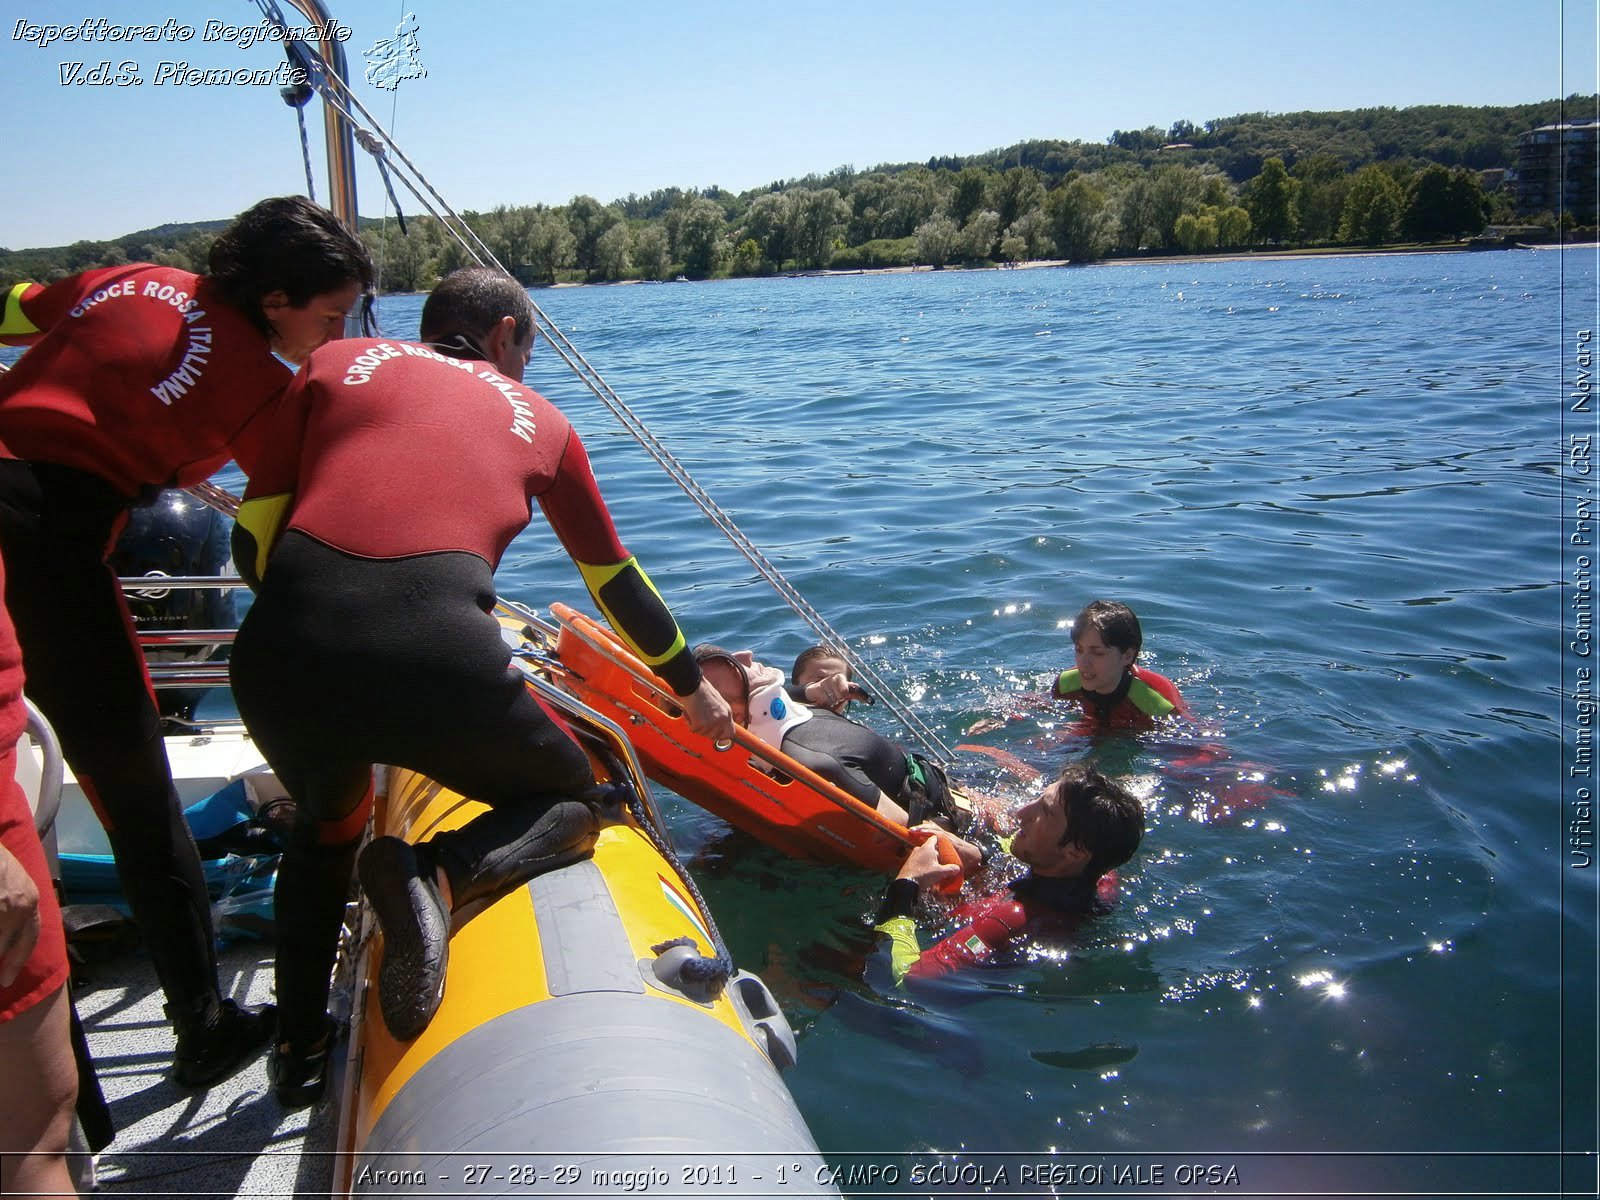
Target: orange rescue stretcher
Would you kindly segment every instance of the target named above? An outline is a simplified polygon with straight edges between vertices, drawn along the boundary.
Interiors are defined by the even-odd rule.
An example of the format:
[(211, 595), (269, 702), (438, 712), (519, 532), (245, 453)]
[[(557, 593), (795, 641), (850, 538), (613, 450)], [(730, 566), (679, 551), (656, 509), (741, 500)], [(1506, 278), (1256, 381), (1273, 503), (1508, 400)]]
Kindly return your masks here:
[(610, 631), (563, 603), (550, 605), (556, 627), (528, 626), (522, 633), (531, 639), (540, 639), (559, 665), (545, 664), (557, 681), (585, 704), (624, 727), (649, 778), (769, 845), (791, 856), (858, 866), (893, 876), (919, 837), (743, 729), (736, 730), (736, 743), (722, 749), (690, 730), (680, 708), (651, 673)]

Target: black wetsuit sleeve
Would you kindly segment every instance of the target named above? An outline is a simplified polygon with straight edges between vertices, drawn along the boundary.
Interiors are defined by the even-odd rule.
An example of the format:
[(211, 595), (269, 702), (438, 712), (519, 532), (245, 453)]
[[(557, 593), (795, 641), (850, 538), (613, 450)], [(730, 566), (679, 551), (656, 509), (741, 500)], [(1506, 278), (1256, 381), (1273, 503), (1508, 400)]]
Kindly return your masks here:
[(860, 801), (876, 809), (880, 795), (879, 789), (866, 777), (851, 770), (832, 756), (799, 743), (794, 734), (804, 729), (803, 725), (797, 727), (784, 740), (781, 748), (784, 753)]
[(912, 917), (920, 895), (920, 887), (916, 881), (911, 879), (895, 879), (890, 883), (873, 924), (877, 926), (897, 917)]

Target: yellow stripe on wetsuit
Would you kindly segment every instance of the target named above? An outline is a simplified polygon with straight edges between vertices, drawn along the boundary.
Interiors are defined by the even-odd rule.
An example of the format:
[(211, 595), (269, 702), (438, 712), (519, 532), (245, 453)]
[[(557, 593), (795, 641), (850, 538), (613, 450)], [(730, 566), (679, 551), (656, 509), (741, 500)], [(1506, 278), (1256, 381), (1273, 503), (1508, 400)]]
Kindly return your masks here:
[(271, 552), (280, 535), (287, 515), (295, 497), (294, 492), (284, 492), (245, 499), (239, 506), (232, 536), (233, 559), (238, 570), (252, 588), (256, 587), (264, 575)]
[[(1162, 717), (1174, 712), (1177, 706), (1135, 674), (1130, 682), (1126, 695), (1129, 702), (1140, 712), (1150, 717)], [(1070, 669), (1059, 674), (1055, 687), (1055, 695), (1066, 698), (1082, 690), (1081, 675), (1077, 669)]]
[(23, 311), (21, 304), (24, 295), (37, 285), (25, 282), (16, 284), (8, 293), (5, 300), (3, 313), (0, 317), (0, 338), (15, 338), (31, 336), (40, 332), (40, 328), (32, 322)]
[(686, 641), (661, 596), (636, 559), (631, 556), (622, 562), (602, 565), (577, 562), (587, 588), (608, 622), (642, 661), (652, 668), (660, 666), (687, 650)]

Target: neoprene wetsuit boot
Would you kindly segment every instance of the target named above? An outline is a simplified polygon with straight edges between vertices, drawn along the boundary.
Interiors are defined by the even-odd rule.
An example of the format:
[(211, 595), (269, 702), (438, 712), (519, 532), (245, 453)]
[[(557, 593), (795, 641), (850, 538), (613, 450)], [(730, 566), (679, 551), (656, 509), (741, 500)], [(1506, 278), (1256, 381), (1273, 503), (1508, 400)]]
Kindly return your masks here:
[(356, 870), (383, 934), (383, 956), (379, 972), (379, 1001), (384, 1021), (392, 1036), (401, 1041), (413, 1039), (425, 1029), (442, 999), (448, 962), (449, 915), (437, 886), (431, 859), (398, 837), (386, 836), (375, 838), (361, 853)]
[(174, 1025), (177, 1037), (174, 1077), (184, 1087), (203, 1087), (219, 1081), (243, 1065), (268, 1038), (273, 1028), (276, 1016), (275, 1005), (267, 1004), (254, 1009), (240, 1006), (234, 1000), (208, 995), (195, 1002), (187, 1012), (180, 1012), (171, 1004), (163, 1009)]
[(437, 886), (435, 870), (442, 867), (450, 884), (454, 911), (498, 897), (539, 874), (569, 864), (592, 853), (600, 822), (592, 806), (585, 801), (563, 799), (548, 806), (530, 823), (526, 806), (503, 806), (483, 812), (459, 829), (447, 831), (415, 846), (391, 835), (374, 839), (361, 854), (357, 871), (384, 935), (383, 961), (379, 973), (379, 999), (386, 1026), (397, 1041), (414, 1039), (428, 1026), (442, 999), (447, 974), (450, 915)]

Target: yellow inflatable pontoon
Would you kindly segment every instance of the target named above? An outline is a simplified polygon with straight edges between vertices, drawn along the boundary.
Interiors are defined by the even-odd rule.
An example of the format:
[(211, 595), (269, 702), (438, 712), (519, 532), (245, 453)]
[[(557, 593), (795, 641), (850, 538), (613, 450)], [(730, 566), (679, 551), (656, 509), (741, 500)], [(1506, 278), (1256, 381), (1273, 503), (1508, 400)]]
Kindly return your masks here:
[[(455, 914), (445, 997), (431, 1025), (413, 1043), (396, 1043), (383, 1024), (375, 991), (383, 939), (370, 931), (362, 940), (341, 1120), (346, 1148), (335, 1189), (355, 1196), (378, 1195), (835, 1195), (820, 1153), (778, 1072), (795, 1061), (794, 1035), (762, 982), (733, 968), (691, 881), (674, 863), (625, 735), (529, 669), (529, 686), (564, 714), (614, 798), (593, 857), (546, 874), (481, 911)], [(391, 770), (376, 829), (415, 841), (469, 820), (482, 806), (409, 771)], [(500, 615), (515, 642), (528, 614), (505, 609)]]

